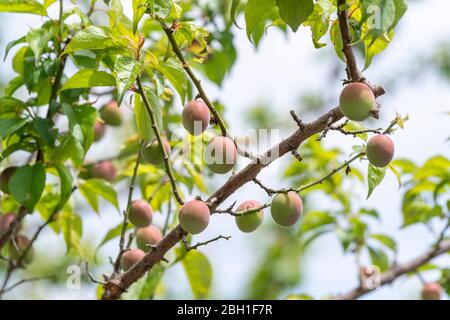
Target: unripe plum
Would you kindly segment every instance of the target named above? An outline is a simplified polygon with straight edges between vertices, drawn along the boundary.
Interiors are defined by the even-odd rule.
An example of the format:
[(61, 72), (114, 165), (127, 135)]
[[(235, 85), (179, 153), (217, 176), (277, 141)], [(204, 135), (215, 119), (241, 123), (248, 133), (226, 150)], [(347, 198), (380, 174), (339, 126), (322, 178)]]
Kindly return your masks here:
[(223, 174), (228, 172), (233, 169), (236, 163), (237, 157), (237, 152), (236, 147), (234, 143), (230, 138), (223, 136), (215, 136), (209, 143), (206, 147), (205, 154), (205, 160), (206, 164), (210, 170), (214, 172), (219, 174)]
[(425, 300), (440, 300), (443, 289), (442, 288), (439, 283), (425, 283), (423, 287), (421, 293), (422, 299)]
[[(11, 259), (14, 260), (18, 260), (24, 252), (30, 243), (30, 242), (29, 238), (23, 235), (17, 235), (14, 240), (9, 243), (9, 254)], [(27, 264), (31, 262), (33, 258), (34, 254), (33, 248), (30, 248), (27, 253), (24, 259), (23, 258), (23, 262)]]
[(375, 97), (373, 92), (366, 84), (358, 82), (354, 82), (347, 85), (342, 91), (340, 97), (340, 109), (343, 114), (349, 119), (355, 121), (361, 121), (367, 118), (376, 105)]
[(202, 200), (195, 199), (185, 203), (179, 210), (179, 221), (182, 228), (187, 232), (193, 234), (197, 234), (201, 232), (208, 226), (210, 217), (210, 212), (209, 208)]
[(122, 123), (122, 116), (120, 112), (119, 107), (116, 101), (112, 100), (101, 108), (99, 112), (101, 119), (107, 124), (111, 126), (120, 126)]
[[(245, 214), (236, 216), (235, 218), (237, 226), (242, 232), (248, 233), (253, 231), (257, 229), (262, 223), (264, 214), (263, 210), (258, 210), (260, 211)], [(237, 209), (237, 213), (240, 213), (260, 208), (261, 204), (257, 201), (253, 200), (249, 200), (244, 202), (239, 205)]]
[(160, 229), (153, 225), (143, 228), (139, 228), (137, 231), (136, 235), (136, 239), (137, 247), (145, 252), (147, 252), (152, 248), (148, 245), (156, 245), (162, 238), (163, 237), (161, 232)]
[(395, 150), (394, 144), (390, 138), (390, 137), (386, 135), (379, 134), (370, 138), (367, 144), (366, 150), (367, 158), (371, 164), (377, 167), (385, 167), (390, 163), (393, 158), (394, 154), (394, 148)]
[(145, 252), (139, 249), (132, 249), (123, 253), (121, 257), (121, 266), (124, 271), (126, 271), (139, 261), (145, 256)]
[[(157, 165), (163, 162), (164, 158), (162, 153), (158, 142), (157, 139), (153, 139), (153, 141), (142, 148), (141, 152), (142, 154), (143, 159), (147, 162), (154, 165)], [(171, 148), (169, 142), (163, 137), (161, 137), (164, 149), (167, 155), (170, 155), (171, 151)]]
[(210, 119), (210, 115), (209, 110), (207, 106), (204, 101), (200, 99), (195, 100), (191, 101), (183, 108), (182, 115), (182, 122), (185, 129), (192, 135), (196, 136), (201, 134), (205, 131), (209, 124)]
[(9, 228), (11, 223), (15, 220), (16, 216), (14, 213), (9, 213), (1, 215), (0, 216), (0, 237), (5, 234), (5, 233)]
[(104, 136), (105, 130), (105, 125), (103, 121), (97, 119), (94, 126), (94, 141), (98, 141)]
[(290, 191), (291, 192), (277, 194), (272, 201), (271, 206), (271, 214), (273, 218), (276, 223), (282, 226), (290, 226), (296, 223), (299, 219), (302, 213), (303, 209), (303, 204), (301, 199), (296, 192)]
[(134, 200), (131, 204), (131, 206), (129, 214), (129, 219), (131, 223), (135, 226), (140, 228), (145, 227), (151, 224), (153, 215), (153, 212), (151, 206), (144, 200)]
[(92, 176), (99, 179), (103, 179), (110, 182), (114, 182), (115, 179), (117, 174), (117, 170), (113, 163), (109, 161), (105, 160), (99, 162), (92, 167)]
[(9, 193), (9, 189), (8, 185), (9, 181), (12, 176), (16, 171), (19, 168), (14, 166), (13, 166), (5, 169), (4, 169), (0, 175), (0, 190), (4, 193)]

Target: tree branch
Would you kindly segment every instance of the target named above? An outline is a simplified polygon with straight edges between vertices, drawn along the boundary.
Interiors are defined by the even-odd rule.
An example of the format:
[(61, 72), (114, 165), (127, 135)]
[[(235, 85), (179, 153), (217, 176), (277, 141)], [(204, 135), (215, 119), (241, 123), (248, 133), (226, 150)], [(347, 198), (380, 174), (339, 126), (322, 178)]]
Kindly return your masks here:
[[(416, 271), (420, 267), (435, 258), (450, 251), (450, 240), (440, 242), (438, 246), (426, 252), (422, 255), (404, 264), (400, 264), (385, 272), (381, 274), (380, 279), (380, 286), (382, 286), (391, 283), (399, 277), (408, 273)], [(356, 288), (345, 294), (339, 295), (334, 299), (341, 300), (353, 300), (358, 298), (374, 290), (363, 285), (361, 285)]]
[(219, 235), (219, 236), (203, 242), (198, 242), (198, 243), (194, 245), (190, 245), (187, 240), (185, 236), (183, 236), (182, 240), (185, 247), (186, 251), (195, 250), (199, 247), (202, 246), (208, 245), (208, 244), (221, 239), (229, 240), (232, 237), (230, 236), (225, 236)]
[(119, 252), (116, 259), (114, 263), (114, 273), (119, 272), (120, 266), (120, 260), (124, 252), (125, 241), (125, 237), (127, 229), (128, 223), (128, 216), (130, 212), (131, 208), (132, 198), (134, 189), (134, 185), (136, 180), (138, 170), (141, 159), (141, 150), (145, 142), (146, 141), (142, 140), (139, 147), (136, 162), (134, 167), (132, 176), (130, 182), (128, 195), (126, 209), (123, 213), (123, 220), (120, 239), (119, 244)]

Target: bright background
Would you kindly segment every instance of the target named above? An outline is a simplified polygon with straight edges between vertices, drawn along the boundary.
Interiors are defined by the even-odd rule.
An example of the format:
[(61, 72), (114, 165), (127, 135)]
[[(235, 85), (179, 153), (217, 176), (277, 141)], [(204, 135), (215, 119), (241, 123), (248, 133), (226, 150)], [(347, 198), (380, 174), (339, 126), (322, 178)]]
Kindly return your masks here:
[[(447, 139), (450, 135), (449, 122), (450, 100), (449, 79), (445, 79), (429, 61), (439, 47), (450, 40), (450, 24), (448, 17), (450, 2), (445, 0), (409, 1), (409, 9), (402, 20), (392, 43), (383, 53), (375, 58), (372, 65), (365, 75), (372, 83), (383, 84), (387, 92), (380, 100), (382, 104), (381, 119), (375, 126), (385, 126), (399, 112), (410, 117), (405, 129), (395, 133), (396, 157), (410, 158), (419, 163), (436, 154), (450, 155)], [(217, 98), (227, 106), (225, 116), (233, 129), (246, 128), (245, 117), (246, 110), (259, 103), (269, 107), (286, 119), (281, 136), (286, 136), (295, 129), (287, 116), (290, 109), (295, 109), (302, 118), (301, 96), (312, 93), (322, 95), (330, 108), (337, 103), (341, 85), (332, 75), (337, 72), (339, 80), (345, 75), (343, 62), (338, 61), (331, 44), (319, 50), (314, 49), (307, 28), (300, 28), (299, 32), (286, 36), (270, 28), (257, 51), (246, 37), (244, 30), (236, 30), (235, 44), (238, 51), (238, 60), (221, 88), (206, 83), (206, 89), (210, 97)], [(267, 239), (262, 239), (263, 233), (242, 234), (238, 231), (232, 217), (214, 215), (209, 228), (194, 240), (202, 241), (221, 234), (233, 236), (231, 240), (213, 243), (200, 250), (208, 256), (214, 271), (212, 299), (244, 298), (248, 282), (260, 260)], [(290, 290), (285, 294), (305, 292), (317, 297), (346, 292), (357, 285), (357, 270), (352, 256), (343, 254), (341, 246), (334, 236), (328, 235), (319, 239), (302, 258), (302, 280), (298, 287)], [(435, 236), (422, 226), (410, 227), (400, 232), (401, 219), (400, 202), (401, 197), (395, 177), (390, 172), (369, 200), (365, 201), (366, 189), (361, 187), (358, 191), (365, 206), (379, 209), (383, 224), (373, 226), (393, 236), (398, 241), (400, 262), (408, 260), (427, 249)], [(81, 290), (69, 290), (60, 285), (51, 285), (45, 281), (24, 285), (9, 294), (7, 298), (41, 298), (52, 299), (95, 298), (95, 287), (83, 282)], [(104, 203), (101, 215), (97, 216), (86, 206), (79, 204), (76, 209), (84, 216), (84, 241), (95, 247), (110, 227), (116, 225), (122, 218), (109, 206)], [(3, 56), (5, 44), (21, 36), (41, 23), (41, 18), (29, 15), (0, 14), (0, 55)], [(365, 296), (371, 299), (381, 298), (390, 299), (406, 298), (415, 299), (419, 297), (420, 283), (417, 278), (403, 279)], [(193, 298), (181, 264), (165, 273), (165, 298)], [(37, 243), (45, 262), (62, 260), (65, 254), (64, 241), (48, 231)], [(93, 159), (114, 155), (120, 146), (110, 142), (124, 140), (129, 131), (123, 130), (109, 130), (104, 140), (96, 146), (96, 152), (89, 155)], [(288, 159), (278, 161), (260, 175), (261, 180), (274, 188), (286, 186), (278, 180)], [(232, 200), (243, 201), (249, 197), (263, 202), (267, 201), (267, 194), (250, 182), (233, 196)], [(118, 244), (114, 241), (102, 249), (103, 267), (92, 270), (98, 278), (111, 270), (106, 258), (116, 253)], [(329, 134), (325, 140), (326, 146), (338, 145), (350, 153), (351, 140), (337, 134)], [(6, 62), (0, 62), (0, 82), (4, 83), (13, 77), (10, 54)], [(211, 182), (211, 190), (215, 190), (227, 177), (220, 177)], [(40, 221), (37, 217), (27, 225), (31, 233)], [(125, 204), (125, 185), (119, 185), (122, 196), (122, 208)], [(123, 1), (127, 14), (131, 12), (131, 1)], [(273, 224), (267, 210), (265, 224)], [(308, 113), (303, 120), (311, 120), (315, 114)], [(243, 19), (239, 19), (239, 25), (244, 25)], [(230, 198), (223, 206), (232, 203)], [(449, 263), (441, 258), (441, 263)]]

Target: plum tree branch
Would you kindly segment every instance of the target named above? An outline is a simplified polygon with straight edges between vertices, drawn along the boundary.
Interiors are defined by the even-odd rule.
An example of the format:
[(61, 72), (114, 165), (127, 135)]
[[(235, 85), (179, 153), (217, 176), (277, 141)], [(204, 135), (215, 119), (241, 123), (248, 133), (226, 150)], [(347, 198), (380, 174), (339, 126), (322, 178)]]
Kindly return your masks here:
[(180, 205), (184, 204), (184, 201), (179, 193), (175, 178), (170, 164), (168, 155), (164, 147), (164, 146), (159, 129), (157, 125), (156, 118), (155, 114), (148, 100), (139, 76), (136, 79), (138, 87), (138, 92), (142, 98), (144, 104), (149, 115), (151, 120), (152, 128), (154, 132), (159, 145), (160, 151), (163, 156), (165, 166), (167, 175), (171, 183), (173, 193), (177, 201)]
[(133, 169), (133, 173), (130, 181), (128, 193), (126, 209), (123, 212), (123, 220), (120, 238), (119, 243), (119, 252), (116, 259), (114, 263), (114, 273), (119, 272), (120, 264), (120, 260), (124, 252), (125, 241), (125, 237), (127, 229), (128, 223), (128, 216), (130, 212), (131, 208), (132, 198), (134, 189), (134, 185), (136, 180), (138, 170), (141, 159), (141, 150), (145, 142), (146, 141), (142, 140), (139, 147), (135, 164)]
[[(401, 276), (411, 272), (415, 271), (420, 267), (435, 258), (450, 251), (450, 240), (449, 240), (439, 242), (439, 244), (423, 254), (408, 262), (403, 264), (399, 264), (387, 271), (381, 274), (380, 279), (380, 286), (382, 286), (391, 283)], [(369, 288), (363, 284), (360, 284), (358, 287), (345, 294), (339, 295), (334, 299), (341, 300), (353, 300), (358, 298), (374, 290), (374, 288)]]
[(220, 235), (216, 237), (203, 242), (199, 242), (194, 245), (190, 245), (187, 240), (186, 237), (187, 236), (183, 236), (182, 240), (185, 247), (186, 251), (194, 250), (198, 249), (198, 247), (207, 245), (213, 242), (217, 241), (221, 239), (229, 240), (232, 237), (230, 236), (226, 236)]
[(352, 38), (349, 27), (348, 19), (348, 15), (347, 0), (337, 0), (337, 10), (338, 14), (339, 26), (341, 34), (343, 46), (342, 51), (346, 59), (347, 68), (346, 69), (349, 80), (355, 82), (362, 81), (364, 78), (362, 74), (358, 68), (356, 58), (354, 53), (352, 49)]

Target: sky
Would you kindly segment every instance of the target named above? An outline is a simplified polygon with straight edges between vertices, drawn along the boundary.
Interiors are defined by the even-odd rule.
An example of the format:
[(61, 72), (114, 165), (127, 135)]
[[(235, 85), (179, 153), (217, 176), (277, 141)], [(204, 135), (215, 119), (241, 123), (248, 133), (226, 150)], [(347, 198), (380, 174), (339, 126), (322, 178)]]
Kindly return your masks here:
[[(329, 45), (319, 50), (314, 49), (307, 28), (300, 28), (299, 33), (286, 35), (270, 30), (257, 51), (246, 37), (244, 29), (237, 32), (236, 45), (238, 49), (238, 60), (221, 88), (205, 83), (209, 97), (223, 101), (228, 107), (225, 117), (230, 120), (231, 128), (237, 129), (243, 126), (243, 111), (260, 101), (267, 103), (276, 112), (287, 114), (290, 109), (299, 107), (299, 95), (311, 92), (323, 92), (337, 102), (341, 88), (341, 83), (330, 84), (328, 80), (330, 71), (336, 64), (333, 60), (334, 49)], [(438, 154), (450, 156), (449, 147), (444, 140), (450, 135), (449, 118), (443, 114), (450, 110), (450, 94), (449, 85), (433, 75), (427, 75), (417, 81), (403, 80), (393, 88), (385, 85), (386, 95), (380, 98), (383, 107), (379, 124), (384, 127), (398, 113), (410, 116), (405, 129), (397, 132), (393, 137), (396, 147), (396, 158), (411, 158), (420, 163), (431, 156)], [(418, 57), (431, 54), (438, 43), (450, 39), (450, 24), (447, 14), (450, 9), (450, 2), (445, 0), (411, 1), (409, 9), (399, 26), (393, 41), (383, 53), (375, 58), (372, 65), (364, 74), (373, 83), (382, 84), (410, 67)], [(238, 232), (231, 217), (214, 215), (207, 231), (196, 238), (199, 242), (222, 234), (231, 235), (232, 239), (222, 243), (214, 243), (201, 249), (209, 258), (214, 270), (213, 298), (241, 298), (247, 281), (259, 260), (258, 233), (246, 234)], [(326, 235), (313, 245), (303, 260), (304, 278), (299, 287), (294, 289), (293, 293), (310, 292), (316, 297), (346, 292), (357, 285), (355, 265), (352, 256), (344, 256), (336, 237)], [(400, 202), (401, 196), (394, 176), (388, 173), (385, 179), (369, 200), (364, 200), (366, 191), (363, 187), (357, 190), (365, 206), (377, 208), (381, 214), (383, 224), (373, 226), (393, 236), (399, 243), (399, 261), (406, 261), (428, 248), (434, 237), (424, 227), (411, 227), (400, 232), (401, 219)], [(21, 36), (40, 22), (40, 17), (0, 14), (1, 39), (3, 44)], [(104, 205), (102, 216), (91, 216), (85, 224), (86, 240), (96, 243), (104, 236), (98, 231), (117, 224), (120, 218), (108, 205)], [(406, 281), (402, 279), (392, 285), (369, 294), (364, 298), (418, 298), (420, 284), (417, 279)], [(192, 298), (184, 272), (178, 265), (166, 273), (167, 290), (176, 298)], [(91, 287), (78, 291), (48, 289), (48, 298), (96, 298)], [(269, 181), (273, 188), (286, 186), (276, 178), (287, 159), (282, 159), (259, 175), (262, 181)], [(250, 194), (261, 202), (267, 201), (266, 195), (256, 186), (248, 183), (223, 206), (235, 200), (242, 201)], [(338, 135), (328, 135), (324, 145), (331, 147), (337, 145), (350, 153), (351, 141)], [(38, 245), (50, 246), (57, 257), (64, 254), (64, 247), (56, 245), (53, 234), (47, 234), (45, 238), (39, 240)], [(9, 58), (4, 62), (0, 62), (0, 75), (2, 82), (12, 77)], [(90, 154), (94, 158), (112, 152), (108, 143), (99, 143), (97, 154)], [(117, 244), (113, 243), (105, 247), (105, 252), (114, 252)], [(108, 132), (105, 140), (119, 138), (118, 133)], [(218, 186), (227, 178), (223, 177), (213, 183)], [(267, 210), (265, 223), (272, 223)], [(344, 66), (341, 62), (340, 73), (344, 78)], [(87, 215), (85, 206), (78, 207)], [(130, 12), (129, 5), (125, 5), (126, 11)], [(99, 274), (109, 269), (95, 271)], [(243, 18), (238, 23), (244, 25)]]

